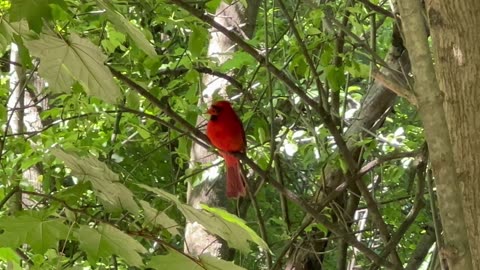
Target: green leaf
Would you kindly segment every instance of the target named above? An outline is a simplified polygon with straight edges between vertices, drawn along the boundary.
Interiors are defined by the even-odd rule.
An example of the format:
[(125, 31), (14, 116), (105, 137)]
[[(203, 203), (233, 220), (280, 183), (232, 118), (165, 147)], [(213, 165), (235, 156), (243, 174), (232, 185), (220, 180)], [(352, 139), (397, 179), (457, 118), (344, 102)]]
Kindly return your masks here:
[(198, 270), (206, 269), (200, 265), (193, 258), (189, 257), (182, 253), (172, 248), (166, 247), (168, 254), (159, 256), (152, 257), (150, 261), (147, 265), (147, 267), (159, 270), (170, 269), (179, 269)]
[(306, 30), (306, 34), (309, 35), (318, 35), (322, 34), (322, 31), (319, 29), (315, 27), (310, 27)]
[(144, 34), (121, 14), (117, 11), (113, 5), (107, 0), (97, 0), (97, 4), (106, 11), (107, 18), (113, 23), (118, 30), (130, 37), (137, 47), (144, 51), (148, 56), (153, 57), (158, 56), (153, 46), (146, 38)]
[(346, 173), (348, 170), (348, 166), (346, 162), (341, 158), (339, 158), (338, 161), (339, 166), (343, 173)]
[(265, 243), (263, 239), (256, 234), (251, 228), (247, 226), (245, 221), (237, 216), (230, 213), (222, 209), (210, 207), (206, 205), (202, 204), (202, 208), (210, 213), (214, 214), (217, 218), (222, 219), (230, 224), (229, 229), (233, 229), (233, 231), (226, 231), (225, 234), (232, 233), (231, 238), (237, 238), (240, 243), (241, 239), (245, 239), (255, 243), (264, 250), (269, 250), (267, 243)]
[(168, 254), (159, 256), (154, 256), (151, 260), (146, 266), (158, 270), (168, 269), (172, 269), (205, 270), (244, 270), (246, 269), (236, 265), (232, 262), (225, 261), (209, 255), (203, 254), (199, 256), (198, 260), (188, 256), (177, 250), (167, 247)]
[(210, 270), (226, 270), (224, 269), (233, 270), (245, 270), (245, 268), (236, 265), (232, 262), (225, 261), (212, 256), (205, 254), (203, 254), (199, 256), (201, 262), (205, 268), (205, 269)]
[(352, 76), (360, 78), (368, 78), (369, 76), (370, 68), (368, 65), (356, 63), (353, 63), (352, 66), (345, 66), (345, 70), (351, 74), (352, 74)]
[(26, 211), (17, 216), (11, 216), (5, 217), (0, 220), (0, 227), (4, 232), (0, 236), (0, 245), (7, 247), (16, 248), (20, 245), (25, 243), (29, 245), (35, 253), (43, 254), (50, 248), (56, 248), (59, 240), (67, 239), (69, 232), (69, 227), (62, 223), (62, 219), (54, 219), (42, 217), (43, 213)]
[(10, 45), (12, 38), (12, 30), (10, 25), (7, 21), (2, 18), (0, 21), (0, 51), (2, 54), (6, 51), (8, 46)]
[(22, 268), (20, 265), (20, 258), (13, 249), (9, 248), (0, 248), (0, 261), (2, 261), (12, 265), (12, 268), (8, 268), (6, 269), (21, 270)]
[(332, 66), (329, 66), (325, 68), (326, 75), (326, 79), (327, 79), (330, 85), (333, 90), (338, 91), (342, 88), (341, 87), (345, 85), (345, 78), (343, 70), (343, 68), (340, 68)]
[(126, 104), (127, 104), (132, 108), (138, 108), (140, 105), (140, 101), (139, 96), (136, 92), (132, 91), (128, 91), (126, 95)]
[[(77, 203), (82, 197), (85, 193), (90, 188), (90, 184), (87, 182), (80, 182), (76, 184), (73, 184), (72, 182), (72, 186), (68, 188), (62, 189), (53, 195), (57, 198), (61, 200), (69, 205), (73, 205)], [(70, 179), (66, 180), (63, 181), (74, 181)]]
[(0, 20), (0, 51), (1, 53), (5, 52), (10, 45), (12, 41), (15, 34), (18, 35), (23, 35), (27, 36), (29, 31), (29, 29), (26, 21), (16, 22), (13, 23), (9, 22), (2, 17)]
[(25, 46), (23, 40), (19, 35), (15, 34), (14, 36), (13, 34), (13, 43), (14, 41), (18, 48), (18, 52), (20, 59), (20, 61), (24, 68), (29, 69), (27, 68), (32, 68), (32, 62), (33, 62), (26, 47)]
[(249, 54), (245, 52), (236, 52), (234, 53), (232, 58), (227, 60), (226, 62), (221, 65), (221, 71), (227, 72), (232, 70), (233, 69), (240, 68), (246, 66), (254, 65), (255, 61), (253, 57)]
[(188, 46), (189, 49), (193, 57), (200, 57), (203, 50), (203, 49), (207, 47), (207, 37), (208, 33), (207, 32), (204, 28), (198, 27), (193, 27), (191, 28), (192, 32), (189, 37)]
[(147, 202), (142, 200), (141, 199), (140, 204), (144, 210), (145, 221), (143, 222), (146, 224), (153, 224), (158, 225), (164, 228), (169, 231), (172, 235), (180, 235), (180, 233), (178, 229), (179, 225), (172, 219), (166, 214), (155, 209)]
[(130, 236), (112, 226), (106, 224), (102, 224), (94, 229), (84, 225), (81, 225), (78, 231), (78, 238), (80, 241), (80, 248), (86, 252), (88, 257), (91, 262), (96, 262), (99, 258), (108, 257), (112, 255), (117, 255), (124, 259), (126, 263), (132, 266), (143, 266), (142, 258), (139, 254), (148, 252), (140, 243)]
[(157, 188), (153, 188), (142, 184), (138, 184), (139, 187), (152, 192), (165, 199), (176, 204), (177, 208), (181, 211), (185, 218), (191, 222), (197, 222), (206, 228), (206, 230), (213, 234), (217, 235), (227, 241), (230, 247), (235, 248), (244, 253), (250, 252), (250, 249), (248, 241), (254, 242), (262, 248), (268, 251), (268, 245), (252, 230), (246, 226), (244, 221), (220, 209), (208, 208), (212, 212), (203, 211), (186, 204), (180, 202), (175, 196)]
[(221, 0), (211, 0), (207, 2), (206, 1), (205, 8), (206, 10), (211, 13), (215, 13), (221, 2)]
[(87, 39), (81, 38), (75, 34), (71, 34), (69, 38), (62, 38), (54, 33), (42, 33), (39, 39), (34, 40), (30, 39), (25, 42), (26, 47), (30, 50), (30, 53), (40, 59), (39, 74), (47, 80), (51, 89), (57, 92), (69, 92), (74, 80), (78, 80), (89, 95), (95, 96), (109, 103), (115, 103), (121, 96), (120, 90), (113, 79), (112, 75), (108, 69), (104, 64), (106, 57), (98, 48)]
[(55, 2), (50, 0), (12, 0), (11, 4), (10, 15), (10, 20), (13, 22), (19, 21), (23, 19), (26, 19), (30, 28), (31, 29), (40, 34), (43, 24), (43, 19), (47, 20), (51, 20), (51, 9), (49, 4)]
[(62, 161), (72, 170), (72, 174), (82, 180), (86, 180), (91, 182), (95, 193), (107, 209), (112, 212), (124, 209), (129, 211), (134, 214), (138, 214), (139, 210), (139, 207), (135, 200), (132, 192), (119, 181), (119, 176), (108, 168), (108, 166), (93, 157), (81, 157), (73, 153), (67, 153), (59, 149), (53, 149), (52, 154)]

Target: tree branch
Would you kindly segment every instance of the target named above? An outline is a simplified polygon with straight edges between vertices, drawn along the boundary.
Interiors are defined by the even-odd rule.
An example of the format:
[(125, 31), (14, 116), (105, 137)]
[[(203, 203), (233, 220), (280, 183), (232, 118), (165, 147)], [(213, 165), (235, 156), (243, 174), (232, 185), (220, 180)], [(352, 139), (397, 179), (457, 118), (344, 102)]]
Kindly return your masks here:
[(379, 265), (394, 269), (399, 269), (389, 262), (385, 260), (385, 258), (379, 256), (365, 245), (357, 240), (355, 237), (336, 225), (332, 222), (328, 220), (328, 218), (319, 213), (316, 209), (312, 207), (302, 199), (275, 180), (273, 179), (254, 162), (243, 153), (231, 153), (238, 157), (250, 167), (254, 171), (267, 182), (280, 192), (310, 215), (316, 220), (324, 225), (329, 230), (339, 237), (343, 238), (351, 245), (356, 248), (361, 252), (369, 259), (376, 264)]
[(426, 230), (426, 232), (419, 241), (416, 246), (416, 248), (410, 256), (410, 260), (405, 268), (405, 270), (415, 270), (419, 269), (421, 265), (424, 261), (436, 239), (435, 235), (434, 230), (432, 227), (428, 226), (425, 230)]
[[(288, 199), (296, 204), (322, 224), (328, 229), (340, 237), (345, 237), (345, 241), (355, 247), (364, 254), (368, 258), (376, 264), (396, 269), (391, 263), (380, 257), (377, 254), (362, 243), (356, 240), (354, 236), (350, 235), (344, 230), (336, 226), (325, 217), (295, 194), (273, 179), (254, 162), (243, 153), (231, 153), (244, 162), (258, 175), (287, 197)], [(204, 134), (176, 113), (170, 108), (166, 99), (159, 100), (145, 89), (127, 77), (111, 67), (109, 67), (113, 74), (119, 79), (125, 83), (138, 93), (146, 98), (189, 132), (188, 136), (195, 140), (199, 139), (205, 142), (202, 146), (209, 148), (210, 142), (205, 134)], [(333, 126), (337, 133), (343, 143), (343, 145), (347, 151), (347, 155), (350, 153), (346, 145), (335, 126)], [(350, 155), (350, 162), (354, 162), (353, 166), (357, 165)], [(351, 179), (358, 179), (356, 176)], [(330, 124), (334, 125), (331, 121)]]
[(375, 79), (377, 81), (386, 88), (393, 92), (399, 96), (404, 98), (410, 103), (417, 108), (418, 104), (417, 99), (414, 94), (402, 85), (394, 81), (379, 71), (375, 70), (373, 72), (373, 76)]
[(393, 14), (389, 11), (379, 6), (374, 4), (371, 2), (367, 0), (357, 0), (357, 1), (362, 3), (365, 7), (379, 14), (383, 15), (387, 17), (394, 18)]
[(286, 73), (279, 69), (270, 62), (253, 47), (234, 32), (229, 30), (217, 22), (203, 10), (199, 10), (181, 0), (169, 0), (173, 3), (186, 10), (191, 14), (219, 31), (234, 42), (241, 48), (255, 58), (258, 62), (272, 73), (276, 77), (281, 81), (294, 93), (303, 101), (318, 113), (323, 123), (332, 135), (341, 155), (345, 161), (351, 175), (355, 175), (358, 166), (357, 163), (350, 152), (344, 140), (332, 119), (320, 104), (316, 102), (306, 94), (307, 93), (288, 77)]
[(425, 189), (425, 176), (427, 153), (427, 149), (425, 146), (419, 158), (421, 160), (416, 169), (417, 171), (417, 190), (415, 196), (414, 203), (412, 208), (405, 219), (405, 221), (401, 224), (396, 233), (392, 236), (390, 240), (385, 247), (381, 255), (386, 256), (396, 249), (396, 247), (402, 238), (413, 223), (420, 212), (423, 208), (425, 204), (423, 197)]

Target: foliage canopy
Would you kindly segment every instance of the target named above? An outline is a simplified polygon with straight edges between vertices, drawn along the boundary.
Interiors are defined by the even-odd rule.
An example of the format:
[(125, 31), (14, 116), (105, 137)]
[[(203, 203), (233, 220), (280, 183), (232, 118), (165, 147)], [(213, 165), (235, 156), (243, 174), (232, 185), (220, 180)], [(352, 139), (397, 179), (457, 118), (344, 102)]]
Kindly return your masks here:
[[(190, 130), (206, 108), (197, 104), (202, 90), (202, 74), (220, 74), (233, 82), (228, 89), (229, 95), (242, 94), (235, 105), (245, 125), (249, 147), (248, 155), (259, 168), (250, 174), (253, 182), (261, 182), (260, 170), (273, 179), (277, 179), (300, 200), (307, 202), (325, 183), (325, 175), (338, 167), (345, 175), (352, 169), (339, 151), (336, 139), (325, 124), (325, 118), (247, 52), (240, 49), (221, 65), (207, 56), (210, 26), (177, 5), (180, 1), (127, 1), (13, 0), (0, 2), (0, 51), (4, 54), (0, 98), (6, 104), (10, 96), (8, 64), (22, 67), (28, 80), (38, 74), (48, 85), (44, 93), (37, 93), (30, 79), (24, 89), (34, 96), (32, 104), (23, 105), (38, 107), (43, 126), (37, 131), (24, 126), (20, 133), (11, 133), (11, 112), (5, 108), (0, 110), (2, 124), (0, 212), (0, 260), (16, 269), (27, 263), (34, 269), (75, 269), (116, 265), (120, 270), (131, 266), (161, 269), (266, 269), (268, 252), (277, 261), (285, 248), (293, 244), (292, 237), (318, 234), (331, 243), (324, 260), (325, 269), (335, 269), (337, 240), (322, 223), (312, 222), (303, 227), (307, 213), (294, 199), (286, 202), (274, 185), (263, 185), (255, 197), (267, 230), (268, 240), (261, 238), (258, 216), (252, 208), (241, 219), (222, 209), (205, 206), (200, 210), (186, 204), (186, 181), (194, 185), (212, 179), (223, 170), (220, 162), (190, 166), (190, 150), (193, 138), (203, 140)], [(420, 237), (433, 226), (429, 208), (416, 209), (417, 203), (426, 199), (424, 187), (415, 183), (426, 176), (421, 166), (422, 131), (414, 108), (401, 98), (387, 112), (372, 136), (358, 133), (346, 139), (346, 132), (356, 120), (356, 113), (362, 106), (373, 84), (373, 67), (380, 66), (390, 50), (394, 22), (382, 5), (376, 7), (388, 14), (378, 14), (360, 3), (348, 4), (341, 0), (324, 4), (284, 2), (301, 37), (299, 41), (282, 11), (269, 0), (262, 5), (254, 37), (246, 43), (259, 51), (268, 48), (266, 59), (314, 101), (325, 99), (328, 114), (344, 139), (359, 149), (359, 159), (365, 163), (377, 161), (361, 178), (368, 184), (388, 228), (396, 232), (412, 210), (419, 210), (398, 243), (398, 256), (406, 263), (415, 250)], [(184, 243), (184, 225), (186, 220), (198, 222), (210, 232), (224, 238), (231, 248), (236, 249), (235, 264), (205, 255), (194, 257), (182, 252)], [(380, 255), (385, 244), (375, 223), (370, 217), (363, 223), (361, 214), (354, 220), (341, 220), (345, 206), (331, 202), (322, 212), (326, 219), (339, 228), (348, 226), (361, 237), (359, 241)], [(23, 211), (12, 211), (10, 203), (18, 193), (29, 198)], [(370, 265), (371, 259), (351, 247), (348, 252), (361, 265)], [(196, 4), (195, 8), (214, 13), (221, 1), (209, 1)], [(36, 187), (21, 174), (33, 167), (40, 170)], [(20, 63), (12, 63), (7, 59), (13, 42), (18, 46)], [(331, 21), (343, 19), (346, 32), (332, 30)], [(362, 200), (354, 210), (367, 216), (367, 203)], [(305, 58), (305, 49), (316, 64), (314, 73)], [(40, 108), (38, 104), (47, 96), (49, 105)], [(339, 51), (339, 38), (344, 42)]]

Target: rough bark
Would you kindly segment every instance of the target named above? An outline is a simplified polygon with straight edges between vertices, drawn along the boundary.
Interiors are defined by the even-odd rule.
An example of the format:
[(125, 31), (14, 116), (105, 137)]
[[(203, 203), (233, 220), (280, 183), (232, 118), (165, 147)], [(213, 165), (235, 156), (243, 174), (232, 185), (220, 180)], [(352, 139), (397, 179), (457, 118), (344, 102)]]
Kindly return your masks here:
[[(476, 119), (476, 111), (479, 106), (475, 93), (475, 78), (478, 73), (479, 62), (473, 60), (479, 57), (478, 38), (474, 38), (475, 20), (464, 18), (477, 18), (480, 4), (477, 0), (465, 1), (440, 1), (430, 3), (430, 15), (434, 14), (432, 32), (437, 49), (437, 69), (443, 90), (447, 93), (447, 110), (443, 110), (443, 96), (438, 84), (427, 39), (427, 32), (422, 13), (423, 8), (419, 0), (398, 1), (406, 45), (410, 56), (415, 82), (414, 90), (418, 101), (418, 110), (424, 126), (425, 135), (430, 151), (430, 158), (435, 178), (441, 219), (443, 225), (445, 246), (442, 251), (451, 270), (461, 270), (478, 269), (478, 242), (478, 226), (469, 227), (469, 234), (474, 254), (470, 253), (463, 208), (459, 179), (463, 179), (468, 188), (464, 192), (475, 196), (469, 201), (475, 203), (479, 189), (474, 174), (479, 161), (477, 152), (480, 148), (480, 141), (475, 133), (479, 123)], [(465, 212), (470, 215), (469, 222), (478, 222), (478, 210), (471, 212), (468, 206)], [(470, 37), (470, 42), (459, 39), (460, 35)], [(448, 130), (446, 114), (448, 117), (450, 125), (450, 135)], [(472, 258), (476, 258), (475, 267), (472, 267)], [(469, 166), (457, 166), (465, 161)], [(470, 80), (466, 79), (469, 73), (472, 76)], [(451, 79), (457, 82), (449, 85)], [(468, 58), (470, 62), (476, 64), (466, 64)], [(452, 134), (453, 148), (450, 140)], [(466, 13), (469, 7), (471, 13)], [(475, 14), (475, 4), (477, 9)]]
[[(216, 12), (215, 21), (225, 27), (231, 29), (245, 36), (249, 36), (253, 33), (259, 5), (261, 1), (248, 1), (248, 7), (246, 10), (239, 1), (230, 5), (225, 3), (221, 3)], [(196, 223), (187, 223), (185, 235), (185, 251), (193, 255), (197, 255), (207, 253), (213, 256), (224, 258), (229, 258), (229, 249), (225, 242), (220, 238), (205, 231), (201, 225)], [(228, 201), (225, 195), (225, 182), (222, 174), (214, 179), (210, 179), (194, 187), (189, 186), (188, 203), (197, 208), (202, 204), (218, 207), (222, 207), (226, 208)], [(211, 29), (211, 36), (208, 51), (208, 56), (221, 64), (228, 60), (237, 48), (235, 43), (215, 29)], [(227, 80), (211, 75), (205, 75), (202, 80), (205, 87), (199, 100), (199, 104), (209, 104), (214, 94), (217, 93), (227, 98), (226, 89), (229, 84)], [(216, 159), (216, 155), (214, 155), (200, 145), (193, 144), (191, 154), (191, 159), (193, 167), (197, 163), (209, 163)], [(201, 115), (197, 120), (197, 125), (204, 125), (206, 120)]]
[(418, 243), (415, 250), (411, 256), (409, 261), (406, 267), (405, 266), (405, 270), (414, 270), (419, 269), (429, 252), (433, 244), (435, 243), (436, 239), (434, 228), (430, 226), (428, 226), (425, 231), (427, 232), (422, 236), (422, 237)]
[[(459, 186), (464, 197), (463, 206), (473, 269), (480, 269), (480, 209), (480, 186), (478, 182), (478, 176), (480, 172), (480, 138), (478, 134), (480, 126), (480, 96), (477, 92), (480, 88), (480, 36), (477, 29), (480, 24), (480, 0), (463, 0), (449, 1), (433, 0), (426, 1), (434, 50), (435, 68), (440, 89), (445, 95), (444, 105), (446, 118), (453, 147), (453, 159), (458, 177), (452, 185)], [(447, 201), (442, 204), (456, 204), (452, 201)], [(455, 233), (463, 234), (458, 229)], [(455, 269), (468, 269), (466, 268), (451, 268)], [(448, 228), (444, 228), (446, 233)]]

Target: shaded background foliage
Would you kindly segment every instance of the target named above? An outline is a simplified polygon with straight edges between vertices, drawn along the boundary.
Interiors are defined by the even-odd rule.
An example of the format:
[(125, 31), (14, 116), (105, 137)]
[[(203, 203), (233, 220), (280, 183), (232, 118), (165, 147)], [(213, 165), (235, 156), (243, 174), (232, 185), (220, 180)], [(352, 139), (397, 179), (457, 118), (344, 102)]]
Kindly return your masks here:
[[(34, 91), (32, 79), (20, 90), (33, 94), (33, 103), (23, 105), (37, 108), (43, 126), (38, 129), (13, 132), (10, 126), (12, 111), (22, 113), (23, 108), (2, 108), (1, 196), (2, 215), (0, 241), (3, 264), (19, 269), (27, 264), (36, 269), (89, 267), (124, 269), (130, 266), (160, 269), (217, 269), (234, 268), (232, 264), (206, 256), (192, 257), (182, 252), (184, 244), (183, 227), (187, 219), (201, 222), (211, 233), (223, 236), (230, 246), (238, 250), (232, 258), (239, 269), (267, 269), (284, 268), (301, 250), (314, 258), (308, 264), (319, 264), (324, 269), (336, 269), (340, 259), (366, 269), (380, 264), (350, 245), (345, 248), (347, 257), (338, 254), (343, 235), (335, 235), (320, 222), (305, 222), (310, 214), (287, 194), (265, 183), (255, 196), (260, 214), (250, 207), (242, 217), (251, 230), (244, 226), (241, 220), (211, 209), (195, 210), (182, 203), (186, 201), (186, 182), (197, 184), (210, 179), (223, 170), (221, 163), (189, 165), (192, 137), (199, 137), (184, 124), (195, 125), (197, 117), (202, 115), (207, 107), (197, 105), (203, 89), (201, 82), (203, 73), (227, 77), (231, 83), (227, 89), (246, 128), (249, 157), (266, 173), (315, 209), (320, 203), (314, 199), (322, 191), (329, 193), (332, 186), (327, 178), (334, 170), (340, 170), (342, 183), (348, 176), (349, 169), (321, 116), (247, 52), (239, 49), (222, 65), (206, 56), (210, 26), (178, 6), (181, 1), (108, 1), (17, 0), (1, 2), (2, 17), (0, 35), (3, 68), (0, 89), (0, 100), (6, 105), (11, 93), (8, 64), (21, 66), (27, 77), (37, 74), (47, 80), (48, 86), (41, 94)], [(396, 23), (389, 7), (384, 1), (296, 1), (283, 2), (301, 36), (301, 44), (295, 37), (288, 20), (276, 3), (267, 0), (260, 8), (254, 36), (247, 43), (257, 49), (326, 112), (342, 136), (359, 118), (358, 110), (375, 104), (364, 103), (375, 82), (374, 75), (383, 65), (398, 38), (392, 37)], [(362, 176), (391, 236), (398, 231), (414, 206), (422, 201), (412, 220), (401, 234), (396, 250), (403, 266), (409, 263), (423, 236), (433, 232), (433, 214), (428, 206), (431, 198), (424, 183), (430, 181), (421, 126), (414, 107), (406, 100), (398, 97), (379, 119), (374, 128), (353, 135), (354, 145), (359, 147), (358, 167), (381, 160)], [(353, 235), (368, 248), (380, 255), (386, 244), (363, 198), (347, 213), (347, 199), (362, 195), (352, 186), (320, 213), (345, 233)], [(64, 57), (63, 48), (99, 62), (96, 52), (105, 57), (105, 71), (109, 78), (97, 72), (101, 67)], [(213, 15), (220, 0), (186, 4)], [(41, 175), (31, 180), (41, 185), (36, 188), (21, 173), (34, 166)], [(20, 63), (10, 62), (11, 43), (18, 44)], [(58, 68), (58, 77), (44, 76), (41, 65)], [(265, 182), (257, 169), (249, 171), (251, 183)], [(75, 47), (75, 35), (98, 51), (93, 53), (84, 46)], [(53, 87), (71, 75), (75, 82), (65, 88)], [(24, 195), (17, 210), (10, 204), (15, 193)], [(47, 36), (63, 44), (61, 48), (48, 48)], [(315, 77), (305, 58), (305, 48), (315, 64)], [(255, 245), (239, 248), (245, 239), (238, 239), (238, 235), (248, 237)], [(265, 226), (268, 239), (259, 239), (261, 221)], [(267, 242), (274, 264), (269, 263), (263, 241)], [(410, 74), (395, 73), (406, 86)], [(106, 82), (113, 78), (118, 89), (106, 87)], [(238, 205), (232, 200), (228, 211), (235, 213)], [(421, 257), (427, 266), (432, 252)], [(88, 82), (96, 75), (97, 86), (91, 87)], [(36, 50), (32, 44), (39, 40), (43, 43)], [(79, 70), (91, 71), (91, 75), (74, 72)], [(113, 96), (120, 96), (115, 102), (107, 102)], [(434, 244), (430, 238), (426, 251)], [(41, 100), (46, 100), (47, 105), (39, 106)]]

